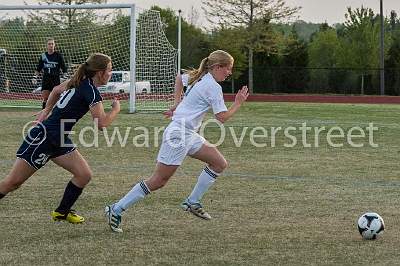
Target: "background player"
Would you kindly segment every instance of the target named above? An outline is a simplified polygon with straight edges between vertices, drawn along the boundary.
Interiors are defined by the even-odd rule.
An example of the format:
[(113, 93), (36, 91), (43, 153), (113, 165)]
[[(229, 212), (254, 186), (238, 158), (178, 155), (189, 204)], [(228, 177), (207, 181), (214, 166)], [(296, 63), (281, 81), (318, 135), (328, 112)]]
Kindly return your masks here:
[(67, 68), (64, 61), (63, 56), (59, 52), (55, 51), (55, 41), (52, 37), (47, 40), (47, 52), (41, 54), (35, 73), (34, 84), (40, 73), (43, 72), (42, 83), (42, 98), (43, 102), (42, 105), (42, 109), (44, 109), (50, 93), (54, 87), (60, 84), (60, 78), (61, 70), (65, 75), (67, 72)]

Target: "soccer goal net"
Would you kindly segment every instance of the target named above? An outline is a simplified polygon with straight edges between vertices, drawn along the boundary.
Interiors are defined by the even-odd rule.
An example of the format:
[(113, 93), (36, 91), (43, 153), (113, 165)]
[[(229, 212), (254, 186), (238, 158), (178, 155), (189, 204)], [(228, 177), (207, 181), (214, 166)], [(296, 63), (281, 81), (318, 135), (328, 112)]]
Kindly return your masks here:
[(70, 77), (79, 64), (83, 63), (91, 53), (100, 52), (108, 55), (112, 58), (113, 68), (113, 74), (109, 83), (99, 88), (105, 100), (117, 97), (121, 99), (123, 108), (131, 112), (142, 111), (158, 111), (167, 109), (173, 101), (174, 82), (177, 71), (177, 50), (170, 44), (163, 31), (163, 25), (158, 11), (139, 9), (132, 5), (111, 5), (31, 6), (0, 6), (0, 107), (41, 107), (41, 75), (35, 77), (35, 72), (40, 58), (47, 50), (47, 40), (52, 37), (55, 42), (55, 50), (63, 56), (67, 69), (64, 78)]

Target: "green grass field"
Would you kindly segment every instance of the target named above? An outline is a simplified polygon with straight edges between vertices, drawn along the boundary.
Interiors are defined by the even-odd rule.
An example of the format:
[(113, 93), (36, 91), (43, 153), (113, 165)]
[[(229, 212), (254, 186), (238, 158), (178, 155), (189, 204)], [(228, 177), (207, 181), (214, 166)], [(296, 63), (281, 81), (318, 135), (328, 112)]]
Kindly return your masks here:
[[(101, 134), (98, 147), (78, 147), (93, 169), (94, 177), (74, 207), (88, 220), (84, 225), (51, 222), (49, 214), (58, 204), (70, 174), (50, 162), (19, 189), (0, 201), (1, 237), (0, 265), (157, 265), (395, 265), (400, 263), (400, 144), (399, 131), (400, 105), (358, 105), (263, 103), (247, 103), (233, 119), (225, 124), (239, 136), (244, 128), (249, 127), (240, 149), (234, 145), (235, 139), (228, 134), (225, 141), (219, 148), (231, 164), (203, 200), (204, 206), (213, 217), (212, 221), (203, 221), (180, 210), (179, 204), (190, 192), (204, 164), (189, 157), (167, 185), (127, 211), (123, 218), (123, 234), (111, 233), (102, 213), (105, 205), (120, 198), (139, 180), (151, 175), (158, 150), (153, 139), (149, 139), (150, 147), (136, 147), (132, 145), (135, 127), (143, 126), (149, 128), (165, 126), (168, 122), (159, 114), (121, 114), (113, 125), (123, 133), (128, 127), (132, 128), (126, 147), (122, 148), (118, 145), (107, 147), (105, 137)], [(308, 126), (331, 128), (338, 125), (345, 130), (358, 126), (365, 129), (372, 122), (379, 130), (375, 131), (374, 142), (380, 147), (371, 147), (366, 139), (359, 138), (354, 142), (366, 144), (361, 148), (355, 148), (347, 144), (339, 148), (329, 147), (324, 133), (320, 134), (319, 147), (304, 148), (300, 143), (291, 149), (283, 145), (291, 141), (278, 133), (275, 147), (271, 147), (270, 138), (265, 141), (266, 147), (255, 148), (250, 141), (249, 132), (256, 127), (299, 127), (304, 121)], [(21, 130), (24, 124), (32, 119), (30, 110), (0, 109), (0, 171), (3, 176), (10, 170), (22, 138)], [(362, 240), (356, 228), (356, 220), (365, 211), (376, 211), (384, 218), (386, 227), (382, 236), (376, 241)], [(218, 128), (210, 125), (206, 131), (206, 138), (214, 142), (220, 137)], [(91, 124), (91, 119), (87, 116), (77, 125), (77, 131)], [(310, 132), (309, 144), (315, 140)], [(90, 134), (84, 138), (89, 142), (91, 138)], [(299, 131), (294, 136), (301, 140)], [(335, 144), (342, 142), (337, 138)]]

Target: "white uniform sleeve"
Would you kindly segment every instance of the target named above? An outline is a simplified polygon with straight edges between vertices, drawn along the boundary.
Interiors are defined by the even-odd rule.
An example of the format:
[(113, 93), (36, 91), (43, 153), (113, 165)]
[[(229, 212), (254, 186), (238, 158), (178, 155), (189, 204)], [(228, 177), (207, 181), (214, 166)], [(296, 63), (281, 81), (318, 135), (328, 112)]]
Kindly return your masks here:
[(212, 108), (214, 114), (216, 114), (222, 112), (227, 111), (227, 108), (225, 104), (223, 96), (222, 87), (218, 85), (218, 87), (211, 88), (209, 91), (208, 100)]
[(181, 76), (182, 82), (184, 87), (188, 87), (189, 81), (189, 74), (184, 74), (182, 75)]

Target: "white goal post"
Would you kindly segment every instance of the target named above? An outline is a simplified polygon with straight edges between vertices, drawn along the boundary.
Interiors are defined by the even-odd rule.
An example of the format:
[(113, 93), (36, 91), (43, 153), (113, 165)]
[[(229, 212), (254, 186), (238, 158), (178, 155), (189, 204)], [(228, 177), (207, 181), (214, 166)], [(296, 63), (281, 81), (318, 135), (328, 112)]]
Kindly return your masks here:
[(139, 9), (133, 4), (86, 4), (84, 5), (44, 5), (0, 6), (0, 107), (41, 107), (40, 78), (37, 84), (32, 80), (39, 58), (46, 50), (47, 38), (54, 38), (56, 45), (56, 50), (62, 54), (68, 68), (66, 77), (71, 76), (77, 65), (83, 63), (90, 54), (96, 52), (104, 53), (110, 56), (113, 62), (113, 76), (108, 85), (99, 88), (105, 100), (117, 97), (124, 100), (122, 106), (131, 112), (142, 111), (159, 111), (167, 109), (172, 103), (175, 77), (177, 70), (177, 50), (169, 42), (164, 33), (159, 11)]

